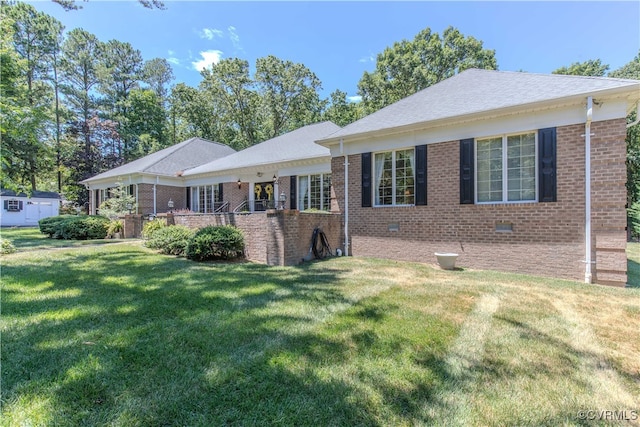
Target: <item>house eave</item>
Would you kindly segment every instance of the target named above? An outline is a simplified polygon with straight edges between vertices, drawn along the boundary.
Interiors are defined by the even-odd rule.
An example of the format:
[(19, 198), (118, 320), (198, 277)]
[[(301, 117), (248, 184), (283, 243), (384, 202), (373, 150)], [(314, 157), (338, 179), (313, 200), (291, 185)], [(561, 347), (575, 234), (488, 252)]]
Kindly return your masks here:
[(491, 119), (504, 118), (522, 114), (582, 105), (586, 103), (586, 98), (590, 95), (594, 97), (594, 101), (603, 102), (607, 100), (624, 98), (631, 106), (640, 96), (640, 82), (635, 92), (631, 91), (628, 86), (620, 88), (595, 91), (589, 94), (580, 94), (567, 97), (552, 99), (488, 110), (475, 112), (432, 120), (413, 123), (406, 125), (387, 128), (341, 136), (332, 137), (316, 141), (319, 145), (329, 148), (336, 146), (341, 142), (346, 143), (376, 138), (393, 136), (404, 133), (427, 130), (431, 128), (449, 126)]

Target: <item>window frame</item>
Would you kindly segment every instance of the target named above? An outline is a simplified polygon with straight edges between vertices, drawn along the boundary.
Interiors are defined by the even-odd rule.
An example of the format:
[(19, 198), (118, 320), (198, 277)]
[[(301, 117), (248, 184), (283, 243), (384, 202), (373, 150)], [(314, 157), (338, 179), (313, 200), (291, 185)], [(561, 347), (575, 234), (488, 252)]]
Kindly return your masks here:
[[(416, 147), (408, 147), (404, 148), (372, 152), (371, 159), (371, 181), (372, 203), (372, 207), (407, 207), (416, 206)], [(397, 185), (398, 177), (396, 171), (397, 158), (396, 153), (410, 150), (413, 154), (412, 168), (413, 188), (412, 196), (413, 198), (413, 203), (407, 204), (401, 204), (397, 203)], [(376, 169), (376, 155), (385, 154), (387, 153), (391, 153), (391, 161), (392, 165), (391, 174), (391, 179), (392, 183), (391, 190), (391, 204), (379, 204), (375, 201), (380, 197), (376, 197), (377, 195), (378, 184), (376, 178), (377, 174)]]
[[(321, 173), (301, 175), (297, 175), (296, 190), (296, 203), (299, 211), (302, 211), (310, 209), (316, 209), (329, 212), (331, 209), (331, 199), (332, 175), (330, 171), (326, 173)], [(312, 181), (312, 177), (317, 177), (320, 176), (319, 183), (319, 193), (318, 197), (320, 202), (320, 207), (318, 208), (312, 206), (312, 190), (311, 185)], [(306, 203), (301, 203), (303, 196), (300, 192), (301, 187), (300, 183), (303, 179), (307, 181), (306, 192)], [(325, 189), (325, 185), (328, 181), (328, 185)], [(308, 206), (303, 209), (302, 206)]]
[[(539, 150), (538, 152), (539, 140), (538, 131), (534, 130), (528, 131), (524, 131), (485, 136), (480, 138), (474, 138), (474, 183), (474, 203), (479, 205), (496, 204), (514, 204), (539, 203)], [(521, 136), (533, 133), (534, 139), (534, 198), (530, 200), (509, 200), (508, 159), (508, 137)], [(501, 152), (502, 172), (501, 176), (502, 182), (502, 196), (501, 200), (491, 201), (479, 201), (478, 192), (479, 194), (479, 186), (478, 149), (478, 142), (486, 140), (496, 139), (501, 138)]]
[(189, 208), (192, 212), (209, 214), (214, 213), (216, 209), (215, 204), (219, 202), (219, 184), (209, 184), (205, 185), (190, 186), (191, 196), (190, 204)]
[(7, 212), (21, 212), (22, 210), (20, 207), (21, 201), (16, 199), (8, 199), (7, 202)]

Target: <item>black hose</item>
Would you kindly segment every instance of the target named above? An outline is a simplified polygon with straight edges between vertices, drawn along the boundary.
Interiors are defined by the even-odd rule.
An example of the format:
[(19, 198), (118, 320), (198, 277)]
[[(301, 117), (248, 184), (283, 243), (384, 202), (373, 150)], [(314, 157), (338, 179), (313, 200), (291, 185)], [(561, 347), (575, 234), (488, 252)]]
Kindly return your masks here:
[(316, 259), (323, 259), (333, 254), (327, 238), (324, 232), (320, 228), (316, 227), (313, 231), (312, 238), (312, 243), (311, 245), (313, 253)]

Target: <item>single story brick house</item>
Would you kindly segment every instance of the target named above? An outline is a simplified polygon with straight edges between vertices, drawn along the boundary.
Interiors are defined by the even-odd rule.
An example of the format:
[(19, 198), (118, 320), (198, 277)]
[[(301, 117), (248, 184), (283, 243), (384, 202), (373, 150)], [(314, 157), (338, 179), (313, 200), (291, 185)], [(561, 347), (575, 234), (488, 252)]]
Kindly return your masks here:
[(38, 220), (52, 216), (57, 216), (59, 213), (60, 201), (60, 196), (57, 192), (34, 191), (29, 195), (25, 193), (16, 193), (15, 191), (4, 189), (0, 191), (0, 226), (33, 226), (38, 225)]
[(248, 212), (263, 211), (269, 208), (280, 208), (304, 210), (312, 209), (328, 211), (331, 209), (331, 155), (329, 149), (316, 144), (316, 140), (327, 136), (339, 130), (339, 126), (329, 121), (306, 126), (186, 171), (182, 175), (184, 185), (188, 190), (188, 205), (191, 211), (203, 213), (244, 211)]
[(626, 118), (640, 100), (640, 82), (633, 80), (491, 71), (470, 69), (406, 98), (345, 127), (316, 143), (331, 150), (332, 185), (339, 211), (344, 215), (345, 254), (435, 263), (435, 252), (459, 253), (458, 264), (466, 267), (530, 273), (614, 285), (626, 284), (626, 143)]
[(137, 203), (135, 213), (147, 215), (168, 211), (168, 201), (172, 201), (176, 209), (185, 209), (187, 205), (187, 198), (184, 187), (184, 181), (181, 175), (184, 171), (236, 152), (233, 148), (220, 143), (213, 142), (200, 138), (192, 138), (87, 179), (80, 182), (89, 190), (89, 214), (99, 213), (100, 203), (110, 197), (109, 191), (120, 183), (128, 185), (130, 194), (135, 196)]

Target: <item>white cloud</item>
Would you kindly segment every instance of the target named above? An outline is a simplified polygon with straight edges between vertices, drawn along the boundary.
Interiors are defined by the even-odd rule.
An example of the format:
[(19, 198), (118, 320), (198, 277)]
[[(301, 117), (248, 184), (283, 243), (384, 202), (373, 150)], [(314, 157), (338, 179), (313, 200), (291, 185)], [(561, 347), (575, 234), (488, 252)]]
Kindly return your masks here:
[(362, 101), (362, 97), (360, 96), (351, 96), (347, 97), (347, 100), (352, 103), (358, 103)]
[(375, 58), (374, 56), (370, 54), (369, 56), (359, 59), (359, 62), (362, 63), (375, 62)]
[(217, 37), (219, 38), (223, 37), (223, 33), (221, 30), (208, 28), (204, 28), (199, 32), (199, 36), (204, 39), (212, 40)]
[(174, 57), (170, 57), (166, 59), (168, 60), (167, 61), (172, 64), (177, 65), (181, 65), (181, 63), (179, 59)]
[(243, 51), (242, 45), (241, 45), (239, 36), (238, 35), (234, 26), (230, 26), (229, 25), (228, 30), (229, 37), (232, 43), (234, 48), (239, 51)]
[(215, 64), (219, 62), (223, 53), (222, 51), (218, 50), (209, 50), (200, 52), (202, 59), (198, 61), (192, 62), (193, 67), (198, 71), (208, 68)]

